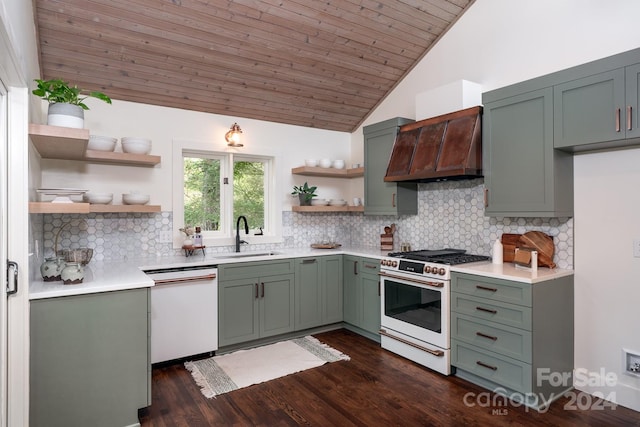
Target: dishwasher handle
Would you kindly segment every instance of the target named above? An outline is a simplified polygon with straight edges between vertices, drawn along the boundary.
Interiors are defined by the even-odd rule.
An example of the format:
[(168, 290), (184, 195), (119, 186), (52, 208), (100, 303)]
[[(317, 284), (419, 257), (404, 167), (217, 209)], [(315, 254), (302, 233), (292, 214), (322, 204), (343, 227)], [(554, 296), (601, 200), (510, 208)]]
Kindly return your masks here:
[(172, 284), (174, 283), (189, 282), (207, 280), (215, 280), (217, 276), (215, 273), (201, 276), (195, 276), (175, 278), (159, 279), (154, 279), (155, 285)]

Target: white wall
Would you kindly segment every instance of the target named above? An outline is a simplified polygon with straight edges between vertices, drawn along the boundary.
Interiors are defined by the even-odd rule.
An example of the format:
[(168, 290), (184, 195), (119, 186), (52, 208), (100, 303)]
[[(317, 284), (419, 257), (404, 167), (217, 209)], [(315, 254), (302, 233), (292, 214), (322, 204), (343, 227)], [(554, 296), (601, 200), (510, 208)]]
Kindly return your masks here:
[[(478, 0), (380, 106), (365, 120), (364, 125), (398, 116), (419, 119), (424, 117), (415, 117), (415, 94), (463, 79), (478, 83), (486, 91), (632, 49), (640, 47), (640, 32), (638, 28), (640, 2), (633, 0), (592, 1), (578, 0)], [(631, 258), (631, 239), (640, 237), (636, 211), (640, 211), (640, 200), (637, 196), (637, 185), (640, 180), (640, 149), (615, 152), (575, 156), (575, 267), (576, 318), (575, 359), (576, 367), (598, 372), (600, 368), (618, 375), (620, 383), (610, 389), (615, 395), (610, 397), (623, 405), (640, 411), (640, 386), (636, 380), (621, 374), (621, 348), (626, 347), (640, 351), (640, 335), (635, 327), (640, 321), (638, 312), (640, 259)], [(359, 128), (352, 136), (352, 156), (357, 157), (362, 150), (362, 132)]]

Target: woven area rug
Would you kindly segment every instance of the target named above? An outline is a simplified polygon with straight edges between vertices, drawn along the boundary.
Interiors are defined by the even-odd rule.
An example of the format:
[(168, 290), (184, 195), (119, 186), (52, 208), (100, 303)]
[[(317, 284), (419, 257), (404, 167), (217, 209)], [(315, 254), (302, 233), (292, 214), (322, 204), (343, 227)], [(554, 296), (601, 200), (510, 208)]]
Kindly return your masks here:
[(241, 388), (256, 384), (340, 360), (351, 360), (348, 356), (310, 336), (295, 339), (246, 350), (241, 350), (223, 355), (185, 363), (185, 368), (190, 371), (195, 381), (201, 388), (203, 395), (209, 398)]

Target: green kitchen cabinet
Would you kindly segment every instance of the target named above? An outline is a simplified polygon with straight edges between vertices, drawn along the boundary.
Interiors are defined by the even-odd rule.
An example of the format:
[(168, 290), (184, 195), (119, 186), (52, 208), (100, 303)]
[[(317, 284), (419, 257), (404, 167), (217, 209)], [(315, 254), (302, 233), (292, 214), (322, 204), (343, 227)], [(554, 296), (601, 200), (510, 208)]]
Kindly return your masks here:
[(150, 331), (150, 304), (149, 289), (138, 289), (32, 300), (30, 304), (30, 426), (64, 427), (81, 426), (103, 426), (107, 427), (133, 425), (138, 424), (138, 410), (151, 404), (151, 370), (149, 345)]
[(295, 276), (295, 330), (301, 330), (342, 321), (342, 281), (342, 256), (338, 255), (328, 256), (307, 257), (296, 259)]
[(290, 332), (294, 330), (294, 283), (293, 260), (276, 260), (278, 261), (239, 263), (219, 266), (219, 311), (218, 315), (219, 325), (219, 347)]
[[(457, 368), (456, 375), (487, 388), (506, 395), (536, 409), (544, 408), (549, 402), (563, 395), (573, 385), (572, 380), (574, 353), (573, 276), (566, 276), (533, 284), (463, 273), (452, 272), (451, 277), (451, 364)], [(559, 375), (564, 375), (564, 382), (556, 380)]]
[(385, 182), (384, 179), (393, 146), (401, 125), (414, 122), (410, 119), (398, 118), (388, 120), (363, 127), (364, 139), (364, 165), (365, 169), (364, 190), (364, 201), (365, 215), (417, 215), (417, 184), (413, 182)]
[(379, 279), (379, 264), (377, 260), (355, 256), (344, 255), (344, 320), (347, 328), (375, 340), (379, 341), (379, 336), (381, 312), (381, 301)]
[(483, 168), (485, 183), (485, 215), (490, 216), (519, 217), (560, 217), (573, 215), (573, 158), (571, 154), (554, 149), (553, 128), (553, 92), (552, 87), (521, 93), (515, 87), (506, 97), (498, 99), (491, 93), (483, 94), (484, 109), (483, 120)]
[(637, 145), (637, 141), (628, 141), (639, 136), (638, 109), (640, 105), (638, 101), (640, 70), (640, 64), (627, 66), (574, 80), (554, 86), (554, 143), (556, 148), (572, 151), (579, 151), (598, 148), (598, 144), (619, 141), (616, 145), (621, 147), (628, 143)]

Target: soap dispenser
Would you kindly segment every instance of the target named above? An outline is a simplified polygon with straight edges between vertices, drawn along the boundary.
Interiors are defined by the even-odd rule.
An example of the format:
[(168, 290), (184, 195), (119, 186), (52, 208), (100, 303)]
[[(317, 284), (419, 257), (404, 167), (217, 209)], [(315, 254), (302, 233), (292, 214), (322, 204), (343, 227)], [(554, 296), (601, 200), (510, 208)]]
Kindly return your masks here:
[(500, 240), (501, 239), (496, 239), (496, 240), (493, 245), (492, 252), (492, 263), (497, 264), (502, 264), (503, 262), (503, 246)]

